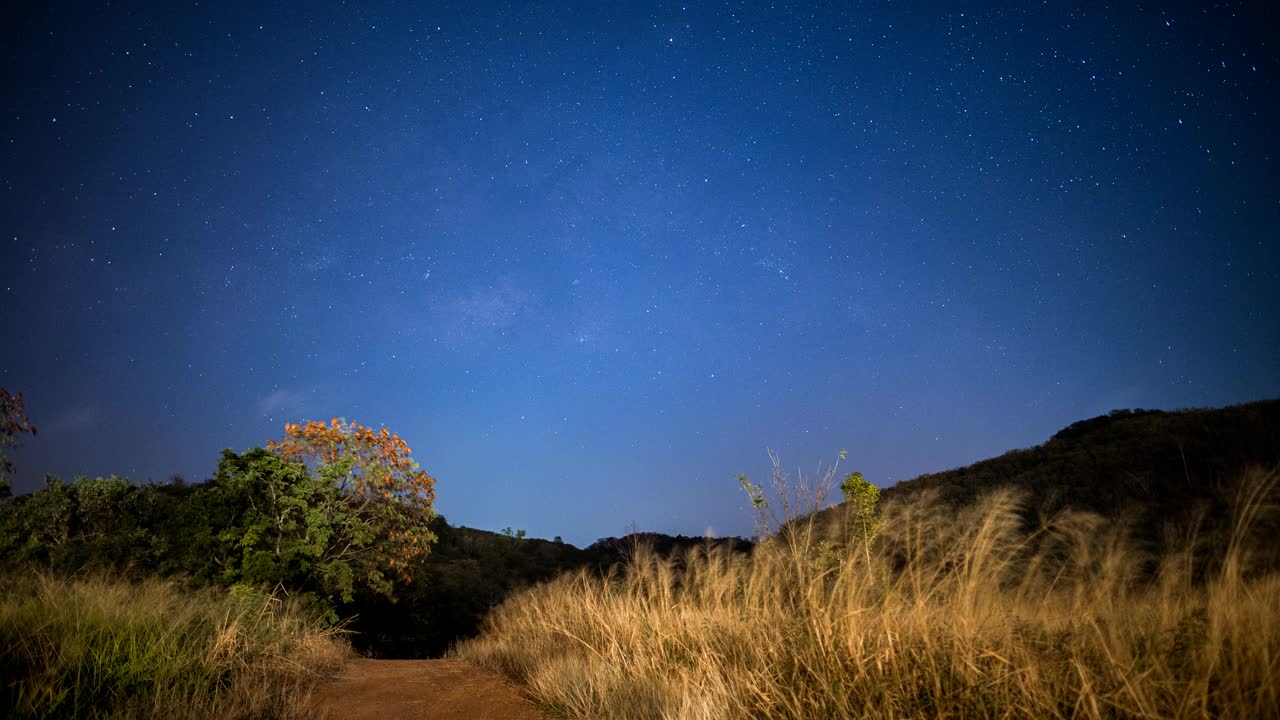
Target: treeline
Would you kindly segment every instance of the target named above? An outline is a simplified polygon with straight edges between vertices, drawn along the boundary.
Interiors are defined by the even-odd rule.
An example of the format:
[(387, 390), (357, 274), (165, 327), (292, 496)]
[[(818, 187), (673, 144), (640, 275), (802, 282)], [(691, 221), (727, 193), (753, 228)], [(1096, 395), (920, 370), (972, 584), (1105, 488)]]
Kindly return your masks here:
[(430, 527), (437, 538), (431, 553), (416, 564), (413, 581), (398, 588), (395, 598), (365, 597), (339, 608), (340, 614), (348, 620), (353, 645), (362, 652), (379, 657), (417, 658), (442, 656), (454, 642), (476, 634), (484, 616), (516, 590), (549, 580), (568, 570), (596, 566), (609, 560), (565, 543), (527, 538), (517, 531), (494, 532), (450, 525), (442, 515), (434, 519)]
[[(242, 452), (224, 451), (210, 480), (196, 484), (181, 482), (137, 484), (120, 477), (63, 479), (47, 475), (44, 489), (12, 498), (6, 481), (0, 488), (0, 573), (13, 577), (49, 572), (51, 577), (89, 576), (117, 580), (171, 579), (190, 591), (208, 587), (243, 592), (280, 594), (335, 624), (365, 604), (394, 599), (399, 588), (411, 587), (435, 540), (434, 480), (411, 459), (409, 446), (397, 435), (335, 418), (331, 421), (285, 425), (285, 438)], [(0, 390), (0, 456), (23, 433), (35, 434), (18, 396)], [(6, 480), (12, 466), (0, 462), (0, 482)]]
[(353, 630), (352, 641), (358, 650), (381, 657), (436, 657), (458, 642), (477, 635), (486, 616), (522, 589), (552, 581), (563, 575), (584, 572), (596, 577), (606, 577), (613, 568), (625, 565), (637, 551), (675, 558), (693, 548), (714, 548), (749, 553), (753, 543), (741, 538), (709, 538), (636, 532), (622, 537), (601, 538), (584, 549), (563, 542), (523, 537), (520, 531), (495, 532), (449, 525), (441, 515), (431, 525), (438, 539), (430, 555), (421, 561), (413, 583), (400, 589), (394, 602), (387, 599), (371, 599), (340, 608)]
[[(381, 546), (395, 530), (365, 505), (368, 493), (354, 492), (349, 459), (333, 457), (315, 467), (290, 460), (275, 448), (259, 447), (240, 453), (224, 450), (213, 476), (205, 482), (136, 483), (121, 477), (63, 479), (47, 475), (44, 489), (0, 501), (0, 572), (24, 575), (34, 570), (62, 576), (101, 575), (136, 580), (172, 578), (191, 590), (207, 587), (240, 587), (282, 592), (346, 628), (353, 646), (366, 653), (386, 657), (431, 657), (443, 654), (452, 644), (477, 632), (483, 617), (515, 591), (581, 568), (602, 575), (642, 544), (664, 555), (709, 542), (705, 539), (649, 533), (602, 539), (584, 550), (563, 542), (528, 538), (523, 531), (508, 529), (499, 533), (450, 525), (443, 516), (423, 511), (414, 525), (400, 519), (399, 532), (430, 539), (430, 544), (398, 566)], [(715, 540), (741, 550), (751, 543), (739, 539)]]
[[(49, 476), (43, 489), (18, 497), (0, 497), (0, 569), (22, 573), (34, 568), (65, 575), (106, 572), (123, 578), (168, 577), (192, 588), (241, 586), (285, 593), (353, 631), (352, 642), (366, 653), (391, 657), (438, 656), (457, 640), (474, 635), (485, 616), (517, 590), (580, 569), (601, 577), (642, 547), (661, 556), (681, 556), (694, 548), (750, 554), (753, 543), (741, 538), (712, 539), (645, 533), (600, 539), (583, 550), (562, 542), (525, 538), (523, 531), (490, 532), (451, 525), (433, 510), (433, 479), (411, 462), (407, 445), (391, 433), (337, 421), (287, 426), (285, 439), (239, 453), (224, 451), (208, 481), (141, 484), (117, 477), (65, 480)], [(1230, 509), (1239, 504), (1237, 480), (1248, 466), (1274, 467), (1280, 460), (1280, 400), (1217, 409), (1176, 412), (1122, 411), (1070, 425), (1044, 444), (943, 473), (929, 474), (884, 490), (882, 505), (928, 493), (941, 507), (962, 508), (997, 488), (1015, 488), (1025, 495), (1020, 511), (1026, 528), (1039, 527), (1065, 509), (1084, 510), (1125, 523), (1136, 546), (1154, 551), (1188, 539), (1167, 537), (1168, 528), (1194, 533), (1197, 544), (1223, 547), (1231, 534)], [(33, 429), (18, 404), (9, 403), (8, 439)], [(1280, 567), (1280, 548), (1259, 547), (1254, 557), (1267, 567)], [(848, 513), (845, 506), (818, 514), (817, 525), (839, 523)], [(1280, 532), (1272, 515), (1259, 519), (1262, 532)]]
[(43, 489), (13, 498), (0, 506), (0, 557), (9, 566), (33, 565), (65, 574), (104, 570), (135, 576), (184, 572), (211, 580), (219, 561), (207, 551), (216, 532), (207, 518), (197, 511), (209, 488), (188, 485), (180, 480), (167, 484), (135, 484), (122, 477), (94, 478), (78, 477), (69, 482), (49, 474)]
[[(291, 463), (261, 447), (240, 454), (225, 450), (213, 477), (204, 483), (188, 484), (179, 479), (164, 484), (139, 484), (120, 477), (63, 479), (47, 475), (44, 488), (0, 503), (0, 561), (12, 571), (27, 566), (64, 574), (105, 573), (124, 578), (179, 577), (192, 586), (249, 586), (268, 590), (279, 588), (305, 600), (335, 621), (337, 607), (363, 596), (393, 596), (393, 570), (373, 545), (378, 539), (374, 521), (341, 500), (337, 482), (298, 463)], [(428, 519), (419, 532), (429, 533)]]
[(598, 539), (587, 548), (588, 551), (624, 562), (639, 546), (664, 558), (680, 554), (695, 548), (722, 550), (740, 553), (750, 553), (755, 544), (751, 539), (739, 537), (700, 537), (644, 532), (634, 532), (622, 537), (608, 537)]
[(60, 479), (49, 475), (44, 488), (0, 503), (0, 560), (11, 571), (35, 568), (62, 575), (107, 574), (140, 580), (155, 577), (176, 578), (191, 587), (251, 585), (268, 591), (277, 588), (307, 599), (320, 610), (344, 622), (357, 650), (383, 657), (435, 657), (445, 652), (455, 641), (475, 635), (485, 615), (515, 591), (581, 568), (600, 575), (627, 559), (638, 545), (664, 556), (707, 545), (749, 553), (751, 542), (740, 538), (704, 538), (645, 533), (600, 539), (584, 550), (563, 542), (527, 538), (515, 531), (500, 533), (450, 525), (444, 516), (436, 515), (424, 528), (436, 538), (430, 552), (412, 563), (409, 582), (400, 582), (392, 594), (356, 590), (344, 600), (298, 548), (284, 550), (276, 561), (275, 544), (280, 535), (264, 534), (254, 508), (269, 501), (268, 483), (259, 473), (252, 482), (243, 482), (249, 469), (280, 467), (260, 449), (240, 454), (225, 452), (217, 473), (207, 482), (191, 484), (178, 477), (166, 483), (135, 483), (121, 477)]
[[(47, 475), (44, 488), (15, 498), (0, 491), (0, 571), (23, 576), (34, 571), (65, 577), (87, 575), (139, 581), (160, 578), (175, 580), (188, 589), (237, 588), (283, 593), (344, 627), (357, 650), (383, 657), (430, 657), (442, 654), (455, 642), (476, 633), (484, 616), (515, 591), (581, 568), (602, 575), (642, 543), (665, 555), (707, 540), (647, 533), (601, 540), (584, 550), (562, 542), (527, 538), (523, 530), (488, 531), (452, 526), (434, 511), (434, 480), (411, 461), (409, 447), (396, 435), (336, 419), (286, 426), (286, 438), (240, 453), (224, 450), (212, 478), (194, 485), (176, 477), (167, 483), (135, 483), (120, 477), (62, 479)], [(0, 391), (1, 452), (22, 434), (35, 434), (20, 397)], [(12, 467), (0, 465), (0, 483)]]

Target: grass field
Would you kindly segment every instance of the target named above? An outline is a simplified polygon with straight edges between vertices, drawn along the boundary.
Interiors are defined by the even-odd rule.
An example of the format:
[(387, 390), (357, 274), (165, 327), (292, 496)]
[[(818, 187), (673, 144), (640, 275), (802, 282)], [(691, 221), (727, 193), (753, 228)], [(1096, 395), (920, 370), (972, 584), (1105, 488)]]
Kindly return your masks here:
[(843, 718), (1275, 718), (1280, 708), (1280, 577), (1250, 572), (1249, 525), (1266, 507), (1278, 471), (1253, 471), (1239, 500), (1234, 533), (1221, 544), (1209, 578), (1193, 578), (1198, 544), (1188, 534), (1162, 557), (1144, 556), (1130, 547), (1121, 526), (1086, 515), (1063, 515), (1034, 533), (1025, 530), (1015, 494), (997, 493), (963, 512), (922, 500), (884, 509), (884, 527), (873, 543), (828, 534), (821, 527), (795, 520), (749, 556), (712, 551), (663, 560), (638, 547), (626, 566), (605, 579), (581, 572), (519, 594), (491, 615), (481, 636), (458, 647), (455, 653), (515, 678), (546, 706), (570, 717), (626, 719)]
[(272, 718), (293, 716), (317, 680), (342, 665), (350, 652), (346, 639), (307, 612), (277, 598), (246, 591), (182, 590), (175, 583), (156, 580), (133, 582), (91, 577), (69, 579), (47, 574), (0, 577), (0, 704), (0, 714), (16, 718), (89, 718), (104, 717), (171, 718)]

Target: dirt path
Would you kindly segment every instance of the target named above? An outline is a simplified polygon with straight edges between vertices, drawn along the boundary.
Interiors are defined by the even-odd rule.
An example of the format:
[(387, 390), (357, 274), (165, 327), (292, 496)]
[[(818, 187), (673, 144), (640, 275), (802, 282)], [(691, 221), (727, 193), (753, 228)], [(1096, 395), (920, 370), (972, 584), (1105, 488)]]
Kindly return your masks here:
[(426, 660), (376, 660), (362, 659), (354, 662), (333, 681), (318, 688), (313, 700), (319, 715), (336, 720), (528, 720), (545, 720), (546, 716), (502, 678), (462, 660), (452, 659)]

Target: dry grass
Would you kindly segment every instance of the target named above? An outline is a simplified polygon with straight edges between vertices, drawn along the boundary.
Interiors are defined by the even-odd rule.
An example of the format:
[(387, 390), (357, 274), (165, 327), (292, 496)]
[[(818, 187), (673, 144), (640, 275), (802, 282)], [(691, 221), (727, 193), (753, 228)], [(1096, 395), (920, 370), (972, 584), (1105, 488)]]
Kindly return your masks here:
[(0, 689), (0, 714), (10, 717), (252, 718), (289, 717), (300, 713), (315, 681), (341, 668), (352, 651), (340, 632), (327, 627), (314, 615), (279, 599), (250, 591), (181, 591), (174, 583), (156, 580), (128, 582), (102, 578), (66, 578), (40, 573), (0, 580), (0, 665), (5, 683)]
[(568, 717), (626, 719), (842, 718), (1259, 718), (1280, 716), (1280, 577), (1249, 574), (1247, 527), (1278, 480), (1276, 470), (1253, 473), (1244, 486), (1256, 492), (1241, 501), (1236, 534), (1219, 572), (1203, 582), (1192, 582), (1187, 552), (1170, 552), (1154, 576), (1115, 526), (1088, 515), (1064, 516), (1030, 536), (1022, 527), (1015, 495), (999, 492), (965, 513), (945, 510), (924, 500), (885, 510), (886, 526), (873, 545), (820, 536), (812, 525), (795, 521), (748, 557), (705, 551), (668, 561), (639, 550), (627, 566), (606, 579), (580, 573), (525, 592), (494, 612), (481, 636), (458, 647), (457, 654), (513, 677), (546, 706)]

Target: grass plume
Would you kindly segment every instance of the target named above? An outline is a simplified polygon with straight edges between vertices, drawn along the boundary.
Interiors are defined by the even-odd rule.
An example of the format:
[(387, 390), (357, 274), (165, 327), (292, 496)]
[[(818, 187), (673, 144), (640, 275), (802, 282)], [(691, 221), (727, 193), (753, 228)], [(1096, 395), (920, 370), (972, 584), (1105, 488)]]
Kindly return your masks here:
[[(481, 636), (460, 645), (455, 653), (520, 681), (543, 705), (573, 718), (720, 720), (770, 718), (1249, 718), (1275, 716), (1280, 703), (1280, 577), (1251, 572), (1247, 553), (1249, 524), (1268, 508), (1280, 470), (1248, 472), (1232, 538), (1208, 577), (1196, 577), (1193, 542), (1153, 559), (1133, 549), (1121, 527), (1084, 513), (1065, 513), (1028, 533), (1017, 494), (998, 491), (962, 512), (923, 497), (885, 509), (883, 528), (873, 542), (792, 516), (749, 557), (711, 548), (668, 559), (638, 550), (626, 566), (603, 578), (583, 571), (537, 587), (508, 601), (491, 615)], [(821, 488), (800, 497), (822, 498)]]

